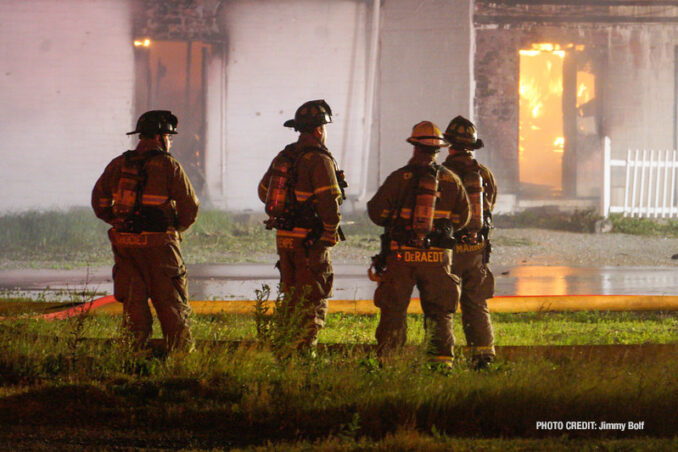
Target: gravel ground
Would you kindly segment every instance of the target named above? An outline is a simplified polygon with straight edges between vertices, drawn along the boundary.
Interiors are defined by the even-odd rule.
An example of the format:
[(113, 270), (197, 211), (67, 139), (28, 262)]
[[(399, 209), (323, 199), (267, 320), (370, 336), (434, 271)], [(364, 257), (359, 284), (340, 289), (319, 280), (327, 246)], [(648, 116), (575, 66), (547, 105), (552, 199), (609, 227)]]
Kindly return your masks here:
[(499, 265), (533, 265), (595, 267), (611, 266), (666, 267), (678, 266), (678, 260), (670, 259), (674, 254), (678, 254), (678, 238), (648, 237), (614, 233), (598, 234), (577, 233), (539, 229), (496, 229), (494, 233), (492, 263)]
[[(678, 266), (678, 260), (670, 259), (674, 254), (678, 254), (678, 238), (651, 237), (612, 233), (595, 234), (587, 233), (578, 233), (540, 229), (495, 229), (493, 237), (493, 251), (491, 259), (492, 264), (504, 266), (524, 265), (547, 266), (596, 267), (614, 266), (661, 267)], [(375, 239), (367, 248), (361, 249), (340, 244), (332, 251), (332, 260), (337, 263), (352, 263), (369, 265), (369, 257), (377, 252), (377, 244)]]
[[(491, 261), (493, 265), (508, 266), (523, 265), (544, 266), (599, 267), (614, 266), (635, 267), (678, 267), (678, 260), (670, 259), (674, 254), (678, 254), (678, 238), (651, 237), (612, 233), (596, 234), (567, 232), (541, 229), (495, 229), (493, 236), (493, 250)], [(359, 238), (340, 244), (332, 250), (332, 261), (339, 264), (356, 264), (369, 266), (371, 256), (378, 252), (378, 235)], [(195, 254), (184, 246), (184, 252), (188, 263), (268, 263), (277, 261), (277, 255), (268, 250), (273, 246), (266, 246), (259, 250), (255, 249), (246, 253), (237, 250), (231, 253), (227, 250), (217, 253), (218, 259), (210, 260), (212, 256), (208, 254), (196, 259)], [(67, 265), (62, 261), (55, 262), (38, 259), (16, 260), (5, 258), (0, 252), (0, 270), (24, 268), (73, 268), (72, 264)], [(106, 262), (95, 265), (111, 265)]]

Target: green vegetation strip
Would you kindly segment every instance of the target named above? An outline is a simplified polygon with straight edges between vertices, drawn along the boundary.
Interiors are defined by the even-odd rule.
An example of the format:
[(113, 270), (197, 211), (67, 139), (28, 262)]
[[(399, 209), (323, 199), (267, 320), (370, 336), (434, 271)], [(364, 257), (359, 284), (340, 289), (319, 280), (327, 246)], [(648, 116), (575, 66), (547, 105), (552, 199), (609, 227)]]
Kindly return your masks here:
[[(64, 269), (87, 266), (103, 266), (113, 264), (106, 232), (108, 225), (98, 220), (88, 208), (78, 208), (65, 211), (32, 211), (0, 215), (0, 269), (17, 268), (55, 268)], [(183, 249), (188, 263), (218, 263), (271, 262), (275, 253), (273, 232), (265, 229), (262, 223), (263, 215), (238, 216), (223, 211), (202, 209), (196, 223), (184, 236)], [(495, 220), (496, 228), (538, 228), (579, 232), (594, 232), (596, 223), (601, 219), (593, 209), (568, 213), (549, 208), (537, 208), (510, 215), (496, 215)], [(353, 261), (359, 260), (367, 265), (371, 255), (378, 251), (380, 229), (371, 223), (363, 213), (345, 218), (343, 227), (348, 240), (334, 251), (335, 259)], [(653, 236), (678, 237), (678, 222), (673, 220), (657, 221), (612, 215), (609, 219), (613, 232)], [(533, 243), (528, 239), (510, 239), (498, 236), (495, 246), (528, 246)]]
[[(403, 429), (454, 436), (521, 437), (568, 436), (572, 437), (623, 438), (641, 435), (672, 437), (678, 429), (675, 407), (678, 400), (675, 384), (678, 360), (648, 361), (639, 367), (606, 360), (559, 360), (528, 358), (517, 362), (499, 361), (489, 372), (477, 373), (462, 362), (444, 374), (428, 367), (418, 351), (406, 351), (381, 369), (372, 354), (323, 354), (319, 357), (278, 360), (264, 348), (244, 347), (228, 353), (221, 348), (201, 350), (187, 356), (171, 356), (165, 359), (138, 356), (121, 343), (103, 346), (82, 342), (76, 345), (70, 340), (31, 343), (20, 337), (10, 341), (3, 337), (0, 353), (0, 425), (4, 428), (25, 426), (58, 428), (77, 426), (88, 429), (113, 428), (124, 432), (142, 425), (149, 430), (171, 434), (186, 432), (186, 436), (210, 437), (213, 441), (250, 444), (268, 440), (311, 440), (343, 435), (380, 439)], [(538, 420), (609, 422), (644, 422), (643, 431), (548, 431), (536, 429)]]
[(7, 450), (138, 450), (222, 450), (263, 452), (267, 451), (284, 452), (361, 452), (424, 451), (428, 452), (471, 451), (503, 452), (560, 451), (570, 452), (631, 451), (675, 452), (678, 448), (678, 438), (664, 438), (642, 437), (623, 439), (588, 439), (563, 437), (555, 438), (488, 438), (454, 437), (438, 432), (422, 432), (412, 429), (401, 429), (380, 439), (357, 435), (351, 430), (315, 440), (281, 441), (260, 440), (259, 445), (249, 445), (244, 441), (225, 438), (221, 435), (191, 431), (129, 429), (122, 431), (104, 426), (83, 428), (64, 426), (56, 430), (37, 426), (11, 426), (0, 432), (0, 447)]
[[(492, 316), (496, 343), (503, 346), (542, 345), (600, 345), (623, 344), (678, 344), (678, 311), (633, 311), (623, 312), (601, 311), (580, 311), (576, 312), (530, 313), (496, 313)], [(192, 329), (196, 339), (221, 341), (253, 340), (257, 336), (255, 316), (242, 314), (210, 314), (194, 316)], [(378, 322), (378, 315), (360, 315), (340, 313), (334, 313), (327, 316), (326, 326), (321, 332), (319, 340), (323, 343), (363, 344), (374, 343), (374, 335)], [(13, 309), (14, 303), (0, 303), (0, 317), (12, 315), (11, 319), (0, 321), (0, 325), (20, 326), (27, 333), (54, 337), (67, 336), (75, 319), (55, 322), (33, 320), (28, 317), (41, 310), (42, 303), (33, 303), (22, 301)], [(120, 316), (91, 314), (83, 324), (83, 337), (96, 338), (111, 338), (119, 336)], [(408, 318), (408, 343), (421, 344), (424, 335), (422, 315), (410, 314)], [(454, 332), (458, 344), (465, 344), (460, 315), (456, 315), (454, 321)], [(160, 338), (160, 329), (156, 319), (154, 326), (155, 338)]]
[[(109, 226), (96, 218), (90, 209), (79, 208), (65, 211), (34, 211), (0, 215), (0, 268), (59, 268), (64, 269), (78, 267), (112, 265), (112, 256), (106, 232)], [(222, 211), (202, 209), (196, 222), (184, 236), (183, 249), (188, 263), (215, 263), (270, 262), (275, 251), (274, 232), (266, 230), (262, 222), (263, 216), (259, 215), (238, 217)], [(355, 252), (365, 255), (365, 260), (378, 249), (380, 229), (370, 223), (364, 214), (353, 219), (348, 218), (343, 228), (348, 238), (338, 255)]]
[[(414, 450), (456, 445), (473, 449), (473, 443), (457, 437), (502, 437), (483, 444), (482, 448), (560, 446), (584, 437), (603, 445), (628, 437), (659, 450), (676, 443), (644, 436), (672, 438), (678, 429), (675, 407), (678, 401), (675, 379), (678, 367), (673, 345), (634, 345), (648, 342), (676, 344), (676, 313), (576, 313), (552, 314), (502, 314), (494, 317), (497, 342), (504, 345), (494, 366), (487, 372), (473, 372), (461, 355), (451, 370), (432, 369), (424, 360), (421, 346), (423, 332), (421, 315), (409, 315), (410, 345), (398, 356), (381, 366), (365, 343), (372, 343), (377, 316), (331, 315), (320, 337), (323, 345), (317, 357), (291, 355), (286, 358), (270, 351), (271, 343), (257, 334), (253, 316), (237, 315), (195, 316), (193, 330), (200, 346), (194, 354), (166, 356), (136, 352), (120, 332), (120, 317), (88, 314), (61, 322), (47, 322), (23, 318), (0, 321), (0, 445), (32, 447), (30, 438), (53, 438), (58, 443), (103, 447), (102, 440), (121, 447), (215, 448), (236, 446), (294, 450), (302, 447), (352, 448), (389, 447), (396, 438), (416, 444)], [(521, 335), (535, 339), (529, 345), (547, 341), (551, 334), (564, 331), (587, 343), (611, 343), (620, 330), (636, 331), (630, 336), (620, 336), (628, 345), (606, 349), (625, 351), (620, 354), (599, 352), (606, 347), (580, 346), (540, 348), (551, 352), (508, 356)], [(643, 430), (537, 430), (537, 421), (571, 421), (644, 422)], [(514, 437), (534, 438), (533, 442), (509, 442)], [(551, 344), (570, 341), (556, 335)]]

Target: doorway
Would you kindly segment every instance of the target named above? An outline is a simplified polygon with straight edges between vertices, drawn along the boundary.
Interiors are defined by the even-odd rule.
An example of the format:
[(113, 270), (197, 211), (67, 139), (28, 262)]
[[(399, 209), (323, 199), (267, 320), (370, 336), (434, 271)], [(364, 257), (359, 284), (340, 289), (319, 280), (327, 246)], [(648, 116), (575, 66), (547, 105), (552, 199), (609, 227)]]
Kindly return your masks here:
[(556, 44), (533, 44), (531, 49), (520, 50), (519, 105), (519, 167), (520, 197), (524, 199), (544, 199), (563, 197), (563, 155), (565, 144), (563, 121), (563, 69), (566, 52)]
[(207, 67), (212, 51), (212, 45), (196, 41), (154, 41), (144, 39), (134, 41), (135, 49), (136, 77), (135, 100), (136, 118), (145, 111), (159, 109), (172, 111), (179, 118), (178, 133), (175, 137), (171, 151), (173, 155), (182, 165), (198, 195), (203, 194), (205, 187), (205, 151)]

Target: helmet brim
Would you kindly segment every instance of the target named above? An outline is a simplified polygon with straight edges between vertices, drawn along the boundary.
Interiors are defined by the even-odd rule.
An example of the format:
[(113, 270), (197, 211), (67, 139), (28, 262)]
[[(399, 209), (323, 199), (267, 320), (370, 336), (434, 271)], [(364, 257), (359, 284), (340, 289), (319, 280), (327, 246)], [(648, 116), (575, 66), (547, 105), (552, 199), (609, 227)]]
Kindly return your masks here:
[(413, 145), (418, 145), (430, 147), (436, 147), (440, 148), (449, 146), (449, 143), (447, 141), (437, 137), (410, 137), (405, 140), (409, 143)]
[[(161, 135), (165, 134), (169, 134), (174, 135), (179, 133), (176, 131), (160, 131), (155, 133)], [(126, 135), (131, 135), (143, 133), (143, 131), (135, 131), (137, 130), (130, 132), (126, 133)]]
[(472, 150), (476, 150), (484, 147), (484, 143), (481, 139), (477, 139), (475, 143), (471, 143), (458, 141), (448, 134), (444, 134), (445, 139), (449, 142), (449, 146), (462, 146)]
[(295, 128), (296, 128), (296, 124), (294, 119), (290, 119), (290, 120), (285, 121), (283, 125), (284, 127)]

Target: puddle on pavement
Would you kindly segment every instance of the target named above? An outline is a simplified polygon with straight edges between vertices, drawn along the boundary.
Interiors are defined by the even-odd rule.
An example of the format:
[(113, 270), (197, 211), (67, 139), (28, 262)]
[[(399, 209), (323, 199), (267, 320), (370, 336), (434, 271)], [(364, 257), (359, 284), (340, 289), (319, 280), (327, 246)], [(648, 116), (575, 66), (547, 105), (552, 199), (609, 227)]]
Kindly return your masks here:
[[(673, 268), (651, 268), (617, 267), (593, 268), (530, 266), (492, 267), (496, 283), (495, 293), (499, 296), (562, 295), (678, 295), (678, 271)], [(254, 299), (256, 290), (267, 284), (274, 298), (278, 284), (277, 272), (268, 264), (249, 265), (209, 265), (189, 266), (189, 291), (192, 300), (225, 300)], [(50, 272), (26, 270), (3, 276), (0, 282), (0, 296), (5, 297), (10, 292), (36, 300), (69, 302), (83, 290), (94, 291), (99, 297), (113, 293), (110, 271), (102, 271), (85, 279), (78, 272)], [(367, 279), (365, 266), (340, 264), (335, 266), (335, 279), (334, 298), (343, 300), (372, 299), (377, 284)], [(419, 297), (418, 291), (415, 287), (412, 296)]]

